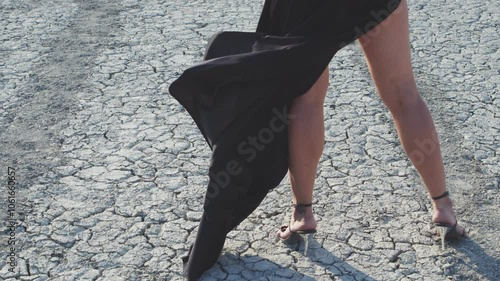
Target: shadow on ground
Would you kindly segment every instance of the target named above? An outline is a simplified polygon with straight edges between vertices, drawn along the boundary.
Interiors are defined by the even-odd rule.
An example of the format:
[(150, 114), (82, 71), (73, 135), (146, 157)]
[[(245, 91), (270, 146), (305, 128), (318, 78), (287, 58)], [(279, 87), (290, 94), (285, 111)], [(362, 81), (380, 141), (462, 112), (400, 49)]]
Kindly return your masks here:
[(449, 242), (448, 245), (453, 248), (459, 253), (461, 257), (457, 257), (453, 259), (455, 265), (451, 273), (457, 277), (457, 280), (472, 280), (468, 273), (475, 272), (480, 275), (486, 280), (495, 281), (500, 280), (500, 259), (499, 259), (488, 254), (482, 246), (473, 240), (469, 239), (466, 239), (462, 241)]
[[(284, 266), (270, 260), (257, 255), (242, 255), (230, 253), (224, 253), (219, 259), (218, 263), (211, 269), (205, 273), (201, 280), (214, 280), (213, 278), (217, 278), (216, 280), (268, 280), (279, 281), (291, 280), (312, 281), (316, 280), (313, 276), (318, 274), (317, 270), (311, 265), (317, 265), (325, 269), (325, 280), (375, 280), (374, 278), (348, 264), (348, 263), (335, 256), (319, 245), (315, 240), (311, 239), (309, 249), (308, 257), (303, 257), (304, 261), (298, 261), (290, 266)], [(300, 237), (285, 243), (291, 251), (297, 251), (303, 254), (304, 248), (304, 244)], [(304, 274), (299, 273), (298, 267), (300, 267), (300, 272), (307, 272)], [(310, 271), (310, 275), (306, 274)], [(209, 279), (204, 279), (208, 276)]]
[[(294, 280), (309, 281), (318, 280), (311, 276), (318, 276), (317, 267), (325, 268), (325, 280), (377, 280), (338, 257), (329, 252), (316, 241), (311, 238), (308, 257), (302, 261), (297, 261), (289, 267), (256, 255), (225, 253), (220, 257), (218, 263), (203, 276), (200, 280), (271, 280), (275, 281)], [(499, 259), (488, 255), (481, 245), (470, 239), (458, 241), (447, 241), (447, 248), (454, 250), (441, 258), (453, 264), (443, 277), (453, 278), (453, 280), (476, 280), (481, 275), (481, 280), (500, 281)], [(289, 250), (304, 253), (304, 244), (300, 237), (285, 243)], [(309, 264), (311, 275), (307, 273)], [(304, 275), (298, 272), (307, 272)]]

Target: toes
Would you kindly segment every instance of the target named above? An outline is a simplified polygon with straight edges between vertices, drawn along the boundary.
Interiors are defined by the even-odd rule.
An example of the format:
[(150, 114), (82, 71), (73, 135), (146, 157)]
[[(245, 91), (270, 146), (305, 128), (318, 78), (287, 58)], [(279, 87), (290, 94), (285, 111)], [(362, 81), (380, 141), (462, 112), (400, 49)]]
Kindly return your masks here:
[(468, 237), (464, 228), (459, 226), (456, 226), (456, 227), (447, 233), (446, 238), (448, 240), (460, 240), (461, 238)]
[(287, 236), (283, 234), (288, 231), (286, 230), (288, 230), (288, 226), (282, 226), (278, 232), (277, 235), (278, 238), (283, 239), (287, 239), (290, 235)]

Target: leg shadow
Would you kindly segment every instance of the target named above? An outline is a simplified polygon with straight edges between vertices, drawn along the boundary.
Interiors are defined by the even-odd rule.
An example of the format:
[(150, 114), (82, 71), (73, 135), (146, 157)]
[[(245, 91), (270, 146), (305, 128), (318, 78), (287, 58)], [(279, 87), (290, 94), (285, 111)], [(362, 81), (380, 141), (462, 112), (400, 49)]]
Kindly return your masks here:
[[(220, 257), (216, 265), (206, 272), (200, 280), (258, 280), (287, 281), (291, 280), (304, 281), (313, 281), (317, 280), (314, 275), (318, 274), (318, 268), (313, 265), (318, 265), (326, 270), (326, 274), (321, 274), (321, 280), (366, 280), (370, 281), (375, 279), (355, 268), (339, 258), (333, 255), (319, 245), (314, 239), (310, 239), (310, 246), (309, 250), (313, 257), (309, 257), (301, 256), (291, 264), (284, 262), (269, 260), (275, 258), (271, 255), (265, 254), (269, 259), (263, 255), (223, 253)], [(285, 243), (289, 249), (287, 254), (291, 256), (290, 252), (298, 252), (303, 253), (304, 249), (304, 243), (299, 236)]]
[(485, 280), (495, 281), (500, 280), (500, 258), (489, 255), (482, 246), (475, 241), (470, 239), (465, 239), (461, 241), (448, 242), (447, 246), (454, 248), (460, 255), (455, 257), (451, 257), (453, 265), (450, 269), (450, 273), (457, 277), (457, 280), (475, 280), (481, 276)]
[(255, 255), (240, 255), (229, 253), (223, 253), (220, 257), (216, 265), (204, 273), (200, 280), (225, 280), (230, 281), (253, 280), (264, 280), (283, 281), (294, 280), (312, 281), (316, 280), (312, 277), (302, 274), (291, 268), (285, 267), (265, 258)]

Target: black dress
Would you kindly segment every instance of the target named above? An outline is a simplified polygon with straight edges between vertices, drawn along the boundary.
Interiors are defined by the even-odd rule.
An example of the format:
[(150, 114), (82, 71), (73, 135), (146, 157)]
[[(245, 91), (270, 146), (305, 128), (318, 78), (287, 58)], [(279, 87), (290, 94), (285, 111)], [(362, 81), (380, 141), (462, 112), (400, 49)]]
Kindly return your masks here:
[(222, 251), (226, 235), (250, 214), (262, 201), (268, 192), (279, 184), (288, 171), (288, 112), (292, 99), (307, 92), (323, 72), (336, 52), (376, 26), (398, 7), (400, 0), (266, 0), (263, 9), (256, 32), (223, 32), (216, 34), (209, 40), (203, 62), (186, 70), (169, 88), (170, 94), (182, 104), (194, 120), (213, 152), (209, 170), (209, 181), (197, 237), (187, 256), (183, 257), (184, 271), (189, 280), (196, 280), (208, 269), (214, 265)]

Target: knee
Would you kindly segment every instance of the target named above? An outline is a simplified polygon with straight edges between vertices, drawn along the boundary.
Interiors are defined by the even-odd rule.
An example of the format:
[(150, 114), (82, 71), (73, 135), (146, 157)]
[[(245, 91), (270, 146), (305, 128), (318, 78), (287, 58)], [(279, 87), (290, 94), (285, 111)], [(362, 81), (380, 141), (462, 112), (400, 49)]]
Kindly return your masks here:
[(389, 110), (393, 116), (398, 116), (404, 113), (409, 111), (420, 107), (425, 105), (425, 104), (419, 95), (415, 95), (403, 93), (394, 98), (390, 102), (385, 103)]
[(388, 108), (391, 113), (396, 116), (409, 110), (420, 106), (424, 104), (423, 100), (422, 100), (414, 81), (399, 81), (391, 84), (389, 87), (385, 87), (380, 91), (380, 95), (384, 103)]

